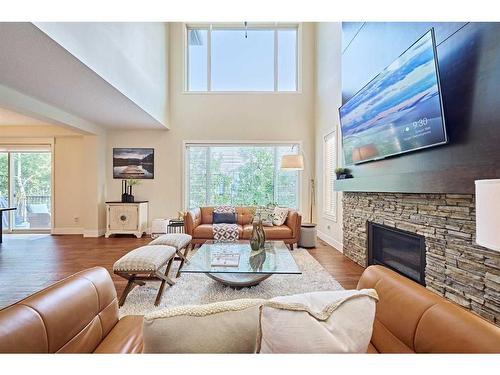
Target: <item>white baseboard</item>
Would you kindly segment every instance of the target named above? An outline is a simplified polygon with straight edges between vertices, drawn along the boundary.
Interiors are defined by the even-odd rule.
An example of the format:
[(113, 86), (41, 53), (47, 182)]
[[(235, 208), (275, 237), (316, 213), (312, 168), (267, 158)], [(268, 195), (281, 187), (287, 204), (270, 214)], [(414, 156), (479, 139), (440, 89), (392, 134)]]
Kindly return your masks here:
[(51, 234), (58, 235), (73, 235), (77, 234), (79, 235), (83, 234), (84, 231), (83, 228), (77, 227), (61, 227), (57, 228), (53, 228), (51, 231)]
[(318, 231), (317, 234), (317, 235), (320, 239), (324, 241), (342, 253), (343, 253), (343, 244), (332, 237), (322, 232)]
[(101, 229), (97, 230), (83, 230), (83, 237), (88, 237), (92, 238), (104, 236), (105, 232), (105, 229)]

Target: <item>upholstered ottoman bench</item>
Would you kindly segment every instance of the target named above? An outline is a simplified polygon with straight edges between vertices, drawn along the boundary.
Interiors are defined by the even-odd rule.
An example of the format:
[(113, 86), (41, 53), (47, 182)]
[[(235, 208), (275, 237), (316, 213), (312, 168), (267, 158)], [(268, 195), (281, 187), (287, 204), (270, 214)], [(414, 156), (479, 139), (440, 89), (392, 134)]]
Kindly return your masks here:
[(192, 236), (187, 234), (181, 233), (174, 233), (170, 234), (164, 234), (150, 242), (149, 245), (163, 245), (175, 247), (177, 256), (176, 260), (179, 258), (180, 262), (176, 278), (180, 277), (180, 271), (185, 262), (187, 262), (187, 257), (190, 247)]
[[(147, 245), (133, 250), (114, 263), (112, 272), (128, 280), (128, 282), (119, 300), (119, 306), (123, 305), (128, 295), (136, 285), (142, 286), (146, 281), (157, 280), (161, 281), (160, 287), (155, 302), (156, 307), (160, 303), (166, 282), (170, 285), (176, 284), (168, 275), (174, 260), (181, 260), (179, 270), (187, 260), (187, 256), (191, 240), (191, 236), (186, 234), (165, 234), (152, 241)], [(164, 274), (159, 271), (167, 264)], [(180, 276), (178, 272), (176, 277)]]
[[(176, 250), (173, 246), (147, 245), (133, 250), (114, 263), (113, 268), (113, 272), (118, 275), (128, 280), (128, 282), (119, 300), (119, 306), (123, 305), (127, 296), (136, 285), (145, 285), (144, 281), (153, 280), (157, 280), (161, 281), (160, 287), (155, 302), (156, 307), (161, 299), (166, 282), (170, 285), (174, 285), (174, 281), (167, 277), (176, 254)], [(167, 265), (164, 275), (159, 271), (166, 263)]]

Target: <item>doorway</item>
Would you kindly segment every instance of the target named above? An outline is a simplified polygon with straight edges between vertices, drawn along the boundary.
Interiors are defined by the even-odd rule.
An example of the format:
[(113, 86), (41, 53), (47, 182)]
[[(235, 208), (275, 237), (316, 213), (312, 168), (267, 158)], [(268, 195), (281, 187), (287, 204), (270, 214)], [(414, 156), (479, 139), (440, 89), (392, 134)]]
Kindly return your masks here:
[(4, 212), (1, 219), (3, 224), (4, 232), (49, 232), (52, 227), (52, 155), (50, 145), (18, 145), (10, 146), (0, 145), (0, 207), (17, 207), (15, 211)]

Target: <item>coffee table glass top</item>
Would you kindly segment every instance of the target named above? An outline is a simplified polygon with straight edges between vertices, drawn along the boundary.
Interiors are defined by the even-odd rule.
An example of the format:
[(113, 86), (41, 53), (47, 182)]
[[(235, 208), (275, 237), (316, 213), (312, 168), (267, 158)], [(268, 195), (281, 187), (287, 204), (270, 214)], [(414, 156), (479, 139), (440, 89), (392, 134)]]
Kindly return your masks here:
[[(181, 273), (228, 273), (251, 274), (302, 274), (296, 263), (283, 241), (266, 241), (265, 248), (252, 252), (249, 241), (241, 241), (233, 242), (223, 242), (209, 241), (205, 242), (189, 260), (189, 262), (181, 269)], [(224, 259), (238, 266), (226, 266), (216, 265), (224, 262)], [(239, 254), (239, 258), (233, 254)]]

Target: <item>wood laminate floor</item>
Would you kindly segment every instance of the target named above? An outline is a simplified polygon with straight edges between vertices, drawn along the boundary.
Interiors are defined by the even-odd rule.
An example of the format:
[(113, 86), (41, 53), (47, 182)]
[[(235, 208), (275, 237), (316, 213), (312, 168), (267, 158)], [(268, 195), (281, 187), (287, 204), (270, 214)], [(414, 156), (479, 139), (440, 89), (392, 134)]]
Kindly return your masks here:
[[(25, 235), (4, 235), (4, 241), (0, 246), (0, 308), (10, 305), (78, 271), (95, 266), (103, 266), (111, 272), (113, 263), (129, 251), (150, 241), (149, 237), (138, 238), (128, 236), (105, 239), (104, 237), (96, 238), (84, 238), (78, 235), (55, 236), (39, 234)], [(344, 288), (349, 289), (355, 288), (363, 269), (334, 248), (318, 239), (318, 247), (308, 251)], [(121, 293), (126, 284), (125, 279), (112, 275), (118, 293)]]

